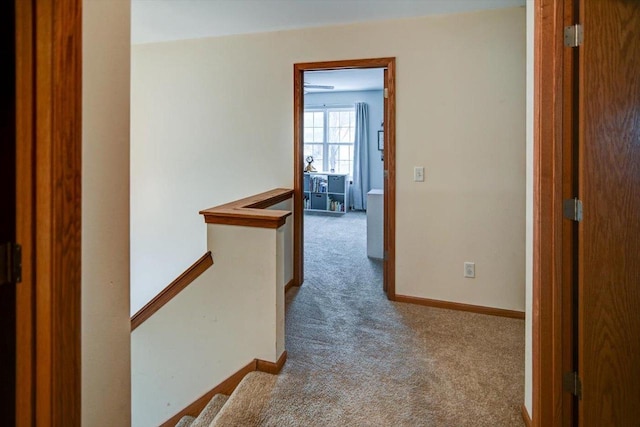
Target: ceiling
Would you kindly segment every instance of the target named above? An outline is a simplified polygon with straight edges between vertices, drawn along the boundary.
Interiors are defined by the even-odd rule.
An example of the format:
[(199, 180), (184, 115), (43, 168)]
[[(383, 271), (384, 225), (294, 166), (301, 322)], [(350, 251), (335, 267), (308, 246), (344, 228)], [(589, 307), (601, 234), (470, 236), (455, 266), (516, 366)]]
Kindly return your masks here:
[(525, 4), (525, 0), (265, 0), (132, 0), (132, 43), (137, 44), (238, 34), (263, 32), (321, 26), (449, 13), (454, 13), (486, 9), (521, 6)]
[(313, 93), (338, 92), (347, 91), (372, 90), (382, 90), (383, 86), (383, 69), (346, 69), (348, 70), (304, 72), (304, 82), (314, 85), (323, 85), (334, 86), (333, 90), (307, 88), (304, 92)]

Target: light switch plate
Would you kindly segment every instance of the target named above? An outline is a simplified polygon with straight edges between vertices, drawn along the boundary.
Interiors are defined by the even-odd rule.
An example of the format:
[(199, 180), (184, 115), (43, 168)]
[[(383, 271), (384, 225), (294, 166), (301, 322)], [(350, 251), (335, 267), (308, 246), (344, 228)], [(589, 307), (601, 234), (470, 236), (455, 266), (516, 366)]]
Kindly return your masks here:
[(424, 182), (424, 167), (420, 166), (416, 166), (415, 168), (414, 166), (414, 182)]

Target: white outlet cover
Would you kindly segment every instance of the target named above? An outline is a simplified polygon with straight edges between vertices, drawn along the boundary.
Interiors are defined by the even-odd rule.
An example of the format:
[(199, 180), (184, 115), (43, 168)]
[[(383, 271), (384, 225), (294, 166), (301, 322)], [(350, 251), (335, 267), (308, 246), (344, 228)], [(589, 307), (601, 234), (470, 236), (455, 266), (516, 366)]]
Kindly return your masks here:
[(467, 278), (475, 278), (475, 263), (471, 262), (464, 262), (464, 277)]

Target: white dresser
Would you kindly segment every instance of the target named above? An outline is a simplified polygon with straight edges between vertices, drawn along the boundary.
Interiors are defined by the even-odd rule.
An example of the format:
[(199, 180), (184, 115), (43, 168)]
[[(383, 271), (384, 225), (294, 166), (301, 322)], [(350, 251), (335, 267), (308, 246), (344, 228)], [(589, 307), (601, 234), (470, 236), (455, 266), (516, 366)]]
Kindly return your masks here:
[(384, 243), (383, 237), (384, 223), (383, 217), (384, 209), (384, 194), (382, 189), (373, 189), (367, 193), (367, 256), (372, 258), (383, 259)]

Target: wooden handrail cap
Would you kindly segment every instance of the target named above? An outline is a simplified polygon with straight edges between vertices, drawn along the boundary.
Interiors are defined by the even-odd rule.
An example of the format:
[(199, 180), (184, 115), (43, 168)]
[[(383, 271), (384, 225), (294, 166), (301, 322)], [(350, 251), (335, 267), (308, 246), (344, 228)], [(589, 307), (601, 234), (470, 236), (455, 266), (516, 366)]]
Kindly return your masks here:
[(199, 213), (204, 216), (205, 223), (212, 224), (237, 225), (265, 228), (278, 228), (286, 223), (286, 218), (293, 212), (281, 210), (267, 210), (267, 208), (289, 199), (293, 197), (293, 189), (278, 188), (272, 190), (225, 204), (200, 211)]

